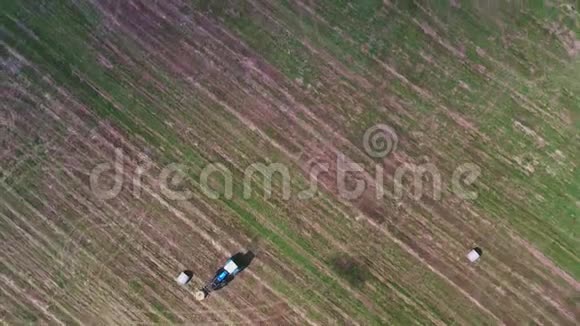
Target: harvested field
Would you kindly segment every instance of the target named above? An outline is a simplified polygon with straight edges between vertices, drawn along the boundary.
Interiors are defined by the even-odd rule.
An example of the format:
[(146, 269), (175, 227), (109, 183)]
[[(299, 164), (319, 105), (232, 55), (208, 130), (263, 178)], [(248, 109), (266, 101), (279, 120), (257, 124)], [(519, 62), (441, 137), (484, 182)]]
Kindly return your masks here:
[[(580, 209), (580, 16), (577, 3), (560, 1), (531, 4), (501, 1), (357, 1), (313, 0), (280, 1), (8, 0), (1, 4), (0, 208), (0, 322), (8, 324), (241, 324), (306, 325), (515, 324), (578, 325), (580, 317), (580, 242), (578, 221)], [(230, 255), (259, 242), (258, 257), (231, 284), (198, 303), (193, 294)], [(185, 268), (195, 272), (190, 287), (178, 287), (173, 278)], [(473, 265), (464, 257), (475, 245), (484, 249), (483, 257)], [(376, 130), (388, 131), (387, 139), (373, 138)]]

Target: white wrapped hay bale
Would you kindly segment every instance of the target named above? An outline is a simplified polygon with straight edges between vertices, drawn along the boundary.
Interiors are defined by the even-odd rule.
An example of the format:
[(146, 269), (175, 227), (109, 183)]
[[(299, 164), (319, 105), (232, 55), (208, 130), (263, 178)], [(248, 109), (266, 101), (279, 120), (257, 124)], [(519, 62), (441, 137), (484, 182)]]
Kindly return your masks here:
[(181, 285), (185, 285), (189, 283), (191, 281), (193, 274), (191, 271), (183, 271), (175, 279), (177, 283)]
[(467, 255), (468, 260), (473, 263), (474, 262), (475, 262), (480, 258), (482, 254), (482, 250), (478, 247), (476, 247), (472, 249)]

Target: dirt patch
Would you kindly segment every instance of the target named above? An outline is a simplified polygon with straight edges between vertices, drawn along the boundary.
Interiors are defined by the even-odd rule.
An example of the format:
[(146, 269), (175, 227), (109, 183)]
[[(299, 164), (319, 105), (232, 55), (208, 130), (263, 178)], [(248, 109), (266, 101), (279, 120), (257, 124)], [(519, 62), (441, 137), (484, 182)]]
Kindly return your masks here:
[(346, 254), (339, 254), (331, 259), (331, 263), (334, 270), (343, 278), (353, 286), (357, 288), (363, 287), (370, 275), (368, 267), (351, 257)]

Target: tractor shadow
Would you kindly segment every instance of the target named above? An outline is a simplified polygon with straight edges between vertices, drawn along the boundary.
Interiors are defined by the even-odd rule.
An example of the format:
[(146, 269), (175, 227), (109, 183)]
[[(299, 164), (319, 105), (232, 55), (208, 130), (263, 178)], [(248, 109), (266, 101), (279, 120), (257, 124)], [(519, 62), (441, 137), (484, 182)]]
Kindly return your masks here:
[(192, 270), (184, 270), (183, 273), (190, 279), (192, 278), (194, 274)]
[(231, 258), (238, 266), (240, 270), (239, 273), (240, 273), (249, 266), (256, 256), (256, 254), (251, 250), (246, 251), (248, 252), (242, 253), (244, 252), (239, 252), (233, 255)]

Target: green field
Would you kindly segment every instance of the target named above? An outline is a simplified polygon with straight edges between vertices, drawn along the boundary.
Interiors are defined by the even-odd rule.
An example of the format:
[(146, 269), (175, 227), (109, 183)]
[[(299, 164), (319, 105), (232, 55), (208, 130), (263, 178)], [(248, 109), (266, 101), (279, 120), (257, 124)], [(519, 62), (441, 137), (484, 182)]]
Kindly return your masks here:
[[(580, 210), (580, 16), (577, 3), (557, 1), (287, 1), (20, 1), (6, 0), (0, 6), (2, 104), (0, 111), (0, 321), (9, 324), (44, 323), (57, 324), (111, 323), (408, 325), (413, 324), (578, 324), (579, 317), (580, 243), (578, 217)], [(192, 295), (228, 256), (258, 241), (260, 250), (254, 263), (229, 286), (198, 303)], [(396, 171), (407, 164), (425, 167), (429, 162), (442, 179), (441, 199), (429, 192), (413, 198), (413, 180), (403, 179), (403, 198), (396, 197)], [(122, 152), (122, 186), (112, 199), (97, 196), (90, 179), (99, 164), (116, 163), (115, 152)], [(397, 135), (396, 148), (382, 158), (371, 156), (363, 143), (366, 131), (378, 125), (388, 126)], [(356, 198), (344, 198), (335, 178), (341, 156), (363, 167), (347, 184), (366, 179), (367, 188)], [(225, 178), (213, 174), (209, 185), (222, 195), (216, 199), (208, 197), (200, 180), (209, 165), (218, 163), (232, 173), (232, 196), (224, 196)], [(478, 198), (464, 200), (451, 184), (458, 167), (467, 163), (481, 171), (475, 182), (461, 183)], [(290, 198), (285, 198), (283, 174), (247, 176), (247, 168), (257, 163), (282, 165), (288, 170)], [(169, 182), (172, 191), (188, 191), (188, 199), (176, 200), (163, 186), (163, 171), (177, 162), (183, 174)], [(194, 270), (194, 285), (183, 290), (172, 279), (183, 269)], [(376, 166), (383, 166), (385, 195), (376, 198)], [(476, 245), (485, 251), (478, 263), (470, 264), (464, 256)], [(303, 199), (296, 195), (314, 184), (320, 189), (313, 198)], [(329, 170), (313, 179), (312, 164), (328, 163)], [(264, 192), (264, 180), (273, 182), (271, 197)], [(102, 175), (106, 187), (114, 184), (112, 173)], [(251, 196), (244, 196), (244, 184), (252, 188)], [(423, 180), (429, 186), (436, 178), (432, 175)]]

